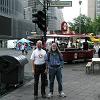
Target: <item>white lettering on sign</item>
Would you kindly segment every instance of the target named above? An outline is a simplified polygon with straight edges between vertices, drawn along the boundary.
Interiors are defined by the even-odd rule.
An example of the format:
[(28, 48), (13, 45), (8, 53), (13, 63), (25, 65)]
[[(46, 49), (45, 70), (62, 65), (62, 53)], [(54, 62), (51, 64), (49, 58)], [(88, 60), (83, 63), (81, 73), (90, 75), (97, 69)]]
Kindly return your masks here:
[(50, 7), (72, 7), (72, 1), (51, 1), (50, 3)]

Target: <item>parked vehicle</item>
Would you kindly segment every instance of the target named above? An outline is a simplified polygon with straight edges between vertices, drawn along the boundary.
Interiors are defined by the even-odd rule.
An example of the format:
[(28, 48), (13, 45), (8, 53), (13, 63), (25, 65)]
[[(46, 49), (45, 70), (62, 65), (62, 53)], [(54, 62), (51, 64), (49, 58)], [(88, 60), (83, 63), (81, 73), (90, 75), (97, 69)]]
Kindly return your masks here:
[(66, 34), (68, 35), (47, 35), (47, 38), (52, 38), (50, 37), (54, 38), (55, 43), (56, 42), (56, 38), (60, 38), (60, 42), (59, 47), (60, 50), (63, 55), (64, 61), (66, 62), (70, 62), (75, 61), (82, 60), (86, 61), (92, 59), (93, 58), (94, 50), (95, 49), (89, 48), (87, 49), (89, 50), (85, 50), (82, 48), (82, 44), (81, 46), (79, 42), (78, 44), (77, 38), (86, 38), (89, 36), (83, 35), (79, 35), (73, 34), (75, 35)]
[(7, 40), (7, 48), (11, 48), (12, 49), (16, 48), (16, 45), (18, 40)]

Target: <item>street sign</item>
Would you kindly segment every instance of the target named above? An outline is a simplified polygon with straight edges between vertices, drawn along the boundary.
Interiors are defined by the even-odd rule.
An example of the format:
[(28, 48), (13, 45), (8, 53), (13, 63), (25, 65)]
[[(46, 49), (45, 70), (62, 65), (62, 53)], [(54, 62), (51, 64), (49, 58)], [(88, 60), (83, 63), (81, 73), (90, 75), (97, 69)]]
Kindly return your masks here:
[(72, 1), (50, 1), (50, 7), (72, 7)]
[(43, 0), (39, 0), (39, 3), (40, 1), (43, 5)]

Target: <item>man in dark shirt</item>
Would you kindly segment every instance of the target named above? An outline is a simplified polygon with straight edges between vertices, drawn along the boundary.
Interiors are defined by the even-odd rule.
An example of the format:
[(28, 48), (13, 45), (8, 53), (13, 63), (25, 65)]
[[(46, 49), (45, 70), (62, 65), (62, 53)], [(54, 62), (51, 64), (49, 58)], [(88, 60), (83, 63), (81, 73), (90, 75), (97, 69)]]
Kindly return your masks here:
[(98, 50), (98, 56), (100, 59), (100, 47)]
[(88, 50), (88, 43), (86, 38), (84, 43), (83, 41), (83, 50)]

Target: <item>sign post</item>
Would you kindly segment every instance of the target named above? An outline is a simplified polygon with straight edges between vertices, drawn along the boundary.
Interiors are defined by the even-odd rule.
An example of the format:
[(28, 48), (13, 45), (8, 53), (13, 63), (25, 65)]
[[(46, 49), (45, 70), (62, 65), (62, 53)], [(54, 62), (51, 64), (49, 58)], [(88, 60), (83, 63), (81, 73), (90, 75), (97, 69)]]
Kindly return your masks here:
[(50, 7), (72, 7), (72, 1), (50, 1)]

